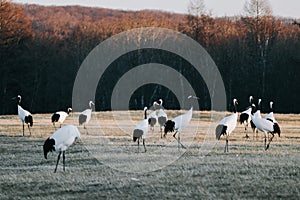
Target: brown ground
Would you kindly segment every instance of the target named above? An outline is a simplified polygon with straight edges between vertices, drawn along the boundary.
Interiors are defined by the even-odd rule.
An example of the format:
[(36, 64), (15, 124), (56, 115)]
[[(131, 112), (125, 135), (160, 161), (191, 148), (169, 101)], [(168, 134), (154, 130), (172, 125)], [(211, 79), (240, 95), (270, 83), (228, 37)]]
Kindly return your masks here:
[[(194, 112), (192, 121), (189, 126), (184, 129), (181, 135), (182, 142), (188, 149), (177, 149), (177, 143), (170, 133), (165, 139), (160, 139), (159, 127), (155, 126), (154, 134), (150, 132), (146, 140), (147, 152), (143, 152), (143, 146), (140, 147), (140, 153), (138, 153), (137, 143), (132, 143), (132, 131), (135, 126), (143, 117), (142, 111), (104, 112), (94, 113), (91, 121), (86, 130), (79, 126), (82, 135), (81, 140), (69, 148), (66, 154), (66, 172), (62, 168), (62, 160), (59, 165), (57, 173), (53, 173), (57, 157), (57, 153), (49, 154), (48, 161), (43, 158), (42, 146), (46, 138), (52, 134), (55, 129), (50, 122), (51, 114), (34, 114), (34, 124), (31, 138), (26, 127), (25, 131), (26, 137), (22, 137), (22, 130), (21, 123), (17, 116), (0, 116), (0, 160), (0, 199), (71, 199), (88, 198), (99, 199), (103, 198), (132, 199), (144, 198), (159, 199), (186, 199), (190, 198), (213, 199), (249, 199), (284, 198), (300, 199), (300, 115), (290, 114), (276, 114), (277, 120), (281, 126), (282, 134), (280, 138), (276, 135), (268, 151), (263, 150), (263, 135), (260, 131), (257, 138), (253, 138), (252, 130), (247, 130), (251, 139), (246, 139), (243, 127), (239, 123), (229, 139), (229, 153), (224, 153), (225, 140), (215, 141), (214, 130), (218, 121), (225, 113), (209, 112)], [(77, 124), (78, 113), (65, 120), (65, 124)], [(171, 118), (177, 115), (182, 111), (166, 111)]]

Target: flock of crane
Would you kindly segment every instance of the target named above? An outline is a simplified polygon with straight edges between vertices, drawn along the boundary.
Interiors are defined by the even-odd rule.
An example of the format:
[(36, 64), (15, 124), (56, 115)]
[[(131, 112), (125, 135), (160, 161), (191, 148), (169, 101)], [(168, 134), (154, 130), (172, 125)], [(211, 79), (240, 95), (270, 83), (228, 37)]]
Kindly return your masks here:
[[(264, 150), (268, 149), (273, 138), (276, 132), (280, 138), (280, 128), (274, 116), (273, 109), (273, 102), (270, 102), (270, 112), (263, 118), (261, 117), (260, 110), (261, 99), (258, 100), (257, 108), (253, 101), (253, 97), (249, 96), (249, 107), (240, 114), (239, 121), (238, 116), (237, 107), (238, 103), (237, 99), (233, 99), (234, 113), (222, 119), (218, 124), (215, 131), (216, 139), (219, 140), (223, 134), (226, 136), (226, 143), (224, 152), (228, 152), (228, 141), (230, 135), (236, 127), (238, 121), (245, 126), (245, 132), (250, 123), (253, 132), (257, 132), (259, 130), (264, 133)], [(147, 107), (144, 108), (144, 119), (138, 124), (136, 126), (133, 131), (133, 141), (138, 143), (138, 150), (139, 152), (140, 140), (142, 140), (144, 151), (147, 152), (145, 140), (147, 138), (149, 126), (151, 131), (154, 131), (154, 125), (158, 122), (160, 128), (161, 138), (166, 137), (167, 133), (171, 132), (178, 143), (178, 148), (186, 148), (181, 142), (180, 136), (182, 129), (189, 125), (192, 118), (193, 108), (192, 106), (187, 112), (170, 120), (164, 110), (163, 104), (163, 100), (161, 99), (154, 102), (152, 108), (153, 111), (147, 116)], [(54, 113), (51, 118), (54, 128), (56, 122), (60, 124), (60, 128), (53, 133), (44, 143), (43, 147), (45, 160), (49, 152), (55, 151), (59, 153), (58, 156), (56, 166), (54, 171), (55, 173), (62, 153), (63, 155), (63, 169), (65, 172), (65, 152), (69, 146), (73, 144), (76, 138), (80, 138), (80, 133), (77, 127), (73, 125), (69, 125), (61, 126), (66, 118), (73, 109), (69, 108), (68, 107), (67, 112), (61, 111)], [(18, 94), (18, 114), (23, 126), (23, 137), (24, 135), (24, 123), (27, 125), (31, 136), (30, 126), (31, 128), (33, 125), (33, 118), (30, 112), (21, 107), (21, 96)], [(85, 129), (91, 118), (92, 109), (92, 105), (95, 105), (91, 100), (89, 103), (89, 108), (80, 113), (78, 121), (79, 125), (83, 125)], [(267, 145), (267, 136), (268, 132), (272, 135)], [(189, 96), (188, 99), (198, 99), (198, 97), (193, 96)], [(250, 137), (246, 133), (246, 138)]]

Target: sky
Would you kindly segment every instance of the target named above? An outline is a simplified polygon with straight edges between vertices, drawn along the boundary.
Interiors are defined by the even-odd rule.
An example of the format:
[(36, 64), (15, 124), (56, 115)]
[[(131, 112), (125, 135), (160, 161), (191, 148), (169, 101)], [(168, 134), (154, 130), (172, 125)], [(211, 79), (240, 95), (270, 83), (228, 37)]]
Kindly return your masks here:
[[(150, 9), (167, 11), (177, 13), (187, 13), (187, 8), (189, 4), (189, 0), (11, 0), (14, 2), (26, 4), (55, 5), (79, 5), (93, 7), (97, 7), (117, 9), (128, 10), (137, 10)], [(243, 8), (246, 0), (205, 0), (205, 5), (207, 10), (211, 12), (213, 16), (224, 16), (243, 15)], [(278, 16), (296, 18), (300, 19), (300, 0), (269, 0), (273, 10), (273, 15)]]

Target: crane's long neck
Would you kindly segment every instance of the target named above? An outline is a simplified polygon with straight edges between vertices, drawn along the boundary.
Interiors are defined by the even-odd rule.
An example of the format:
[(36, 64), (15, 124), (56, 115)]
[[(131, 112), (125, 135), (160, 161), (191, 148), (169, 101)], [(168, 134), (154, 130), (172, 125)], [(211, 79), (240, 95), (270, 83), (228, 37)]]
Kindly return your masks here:
[(147, 119), (147, 109), (145, 109), (144, 112), (144, 119)]

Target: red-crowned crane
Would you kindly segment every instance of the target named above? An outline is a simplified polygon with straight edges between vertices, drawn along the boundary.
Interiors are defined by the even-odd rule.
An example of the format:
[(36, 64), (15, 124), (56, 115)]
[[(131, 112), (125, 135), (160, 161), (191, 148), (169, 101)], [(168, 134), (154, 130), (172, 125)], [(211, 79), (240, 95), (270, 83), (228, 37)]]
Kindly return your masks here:
[(33, 119), (32, 114), (28, 111), (22, 108), (20, 104), (21, 104), (21, 96), (19, 95), (17, 96), (18, 102), (18, 115), (21, 121), (22, 121), (23, 129), (23, 137), (24, 135), (24, 123), (26, 123), (28, 127), (30, 134), (31, 137), (31, 132), (30, 127), (34, 126), (33, 125)]
[(146, 149), (145, 140), (147, 136), (148, 132), (148, 128), (147, 111), (147, 107), (144, 107), (144, 118), (135, 128), (133, 132), (133, 141), (136, 142), (137, 140), (138, 144), (138, 151), (139, 153), (139, 149), (140, 139), (142, 139), (143, 144), (145, 152), (147, 151)]
[(168, 120), (167, 115), (164, 111), (164, 109), (162, 105), (163, 104), (163, 100), (161, 99), (160, 98), (158, 102), (159, 106), (159, 109), (157, 117), (158, 117), (158, 122), (160, 126), (161, 137), (162, 139), (162, 130), (165, 125), (166, 121)]
[(79, 125), (83, 125), (82, 124), (84, 125), (84, 129), (86, 129), (86, 126), (89, 122), (91, 118), (92, 109), (92, 105), (96, 105), (92, 102), (94, 101), (89, 101), (89, 108), (80, 113), (79, 118)]
[(60, 124), (60, 128), (62, 124), (65, 120), (68, 115), (69, 117), (70, 112), (72, 112), (72, 108), (68, 108), (67, 111), (68, 112), (60, 111), (56, 112), (52, 115), (51, 120), (53, 124), (54, 128), (55, 126), (55, 122), (61, 123)]
[(249, 102), (250, 106), (244, 111), (240, 114), (240, 116), (239, 120), (240, 124), (243, 124), (245, 129), (246, 134), (245, 138), (249, 138), (249, 137), (246, 131), (247, 131), (247, 128), (250, 123), (251, 119), (251, 113), (252, 109), (251, 105), (252, 105), (253, 98), (251, 95), (249, 98)]
[(157, 121), (156, 108), (156, 106), (160, 105), (156, 102), (154, 102), (152, 107), (153, 111), (149, 113), (148, 118), (148, 123), (150, 127), (150, 129), (153, 133), (154, 130), (154, 127)]
[(68, 148), (70, 146), (74, 143), (75, 139), (80, 138), (80, 133), (77, 127), (73, 125), (65, 125), (54, 132), (52, 136), (51, 136), (44, 142), (43, 149), (45, 159), (47, 159), (47, 154), (50, 152), (54, 151), (58, 152), (58, 156), (56, 166), (54, 172), (54, 174), (57, 170), (57, 168), (60, 158), (62, 152), (63, 155), (63, 171), (65, 171), (65, 152)]
[(233, 99), (234, 111), (234, 113), (224, 118), (220, 121), (218, 126), (216, 128), (216, 139), (219, 140), (221, 136), (222, 135), (226, 135), (226, 141), (224, 153), (228, 152), (228, 145), (229, 137), (231, 133), (236, 127), (238, 116), (237, 110), (237, 106), (238, 104), (237, 99)]
[[(193, 108), (193, 106), (191, 106), (190, 110), (183, 114), (178, 116), (171, 120), (167, 120), (165, 124), (164, 133), (164, 137), (166, 137), (167, 133), (176, 131), (175, 132), (173, 135), (173, 137), (177, 140), (178, 144), (178, 149), (181, 145), (182, 148), (187, 148), (181, 143), (180, 138), (181, 140), (180, 136), (182, 129), (186, 127), (190, 122), (192, 118)], [(189, 95), (188, 99), (195, 98), (193, 99), (198, 99), (198, 97), (190, 96)], [(178, 133), (178, 138), (176, 138), (176, 134)]]
[[(264, 134), (264, 138), (265, 150), (267, 150), (268, 149), (271, 142), (274, 137), (275, 133), (277, 133), (279, 137), (281, 132), (280, 128), (277, 123), (275, 123), (267, 119), (259, 117), (260, 116), (253, 114), (255, 115), (251, 115), (252, 120), (257, 129), (263, 132)], [(266, 143), (267, 139), (267, 133), (271, 133), (272, 135), (273, 136), (269, 139), (269, 143), (268, 144)], [(254, 104), (252, 108), (253, 110), (254, 108)]]
[[(254, 114), (255, 117), (260, 118), (261, 118), (261, 111), (260, 113), (261, 107), (261, 99), (258, 99), (258, 107), (255, 113)], [(256, 135), (257, 138), (258, 130), (252, 120), (250, 122), (251, 127), (253, 131), (253, 140)], [(252, 109), (253, 111), (253, 106)], [(252, 112), (251, 115), (253, 114)]]

